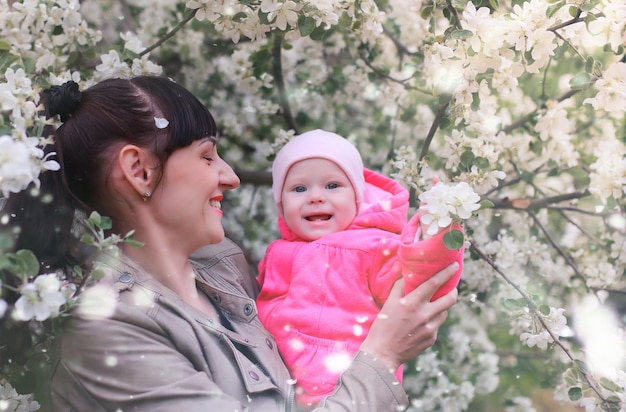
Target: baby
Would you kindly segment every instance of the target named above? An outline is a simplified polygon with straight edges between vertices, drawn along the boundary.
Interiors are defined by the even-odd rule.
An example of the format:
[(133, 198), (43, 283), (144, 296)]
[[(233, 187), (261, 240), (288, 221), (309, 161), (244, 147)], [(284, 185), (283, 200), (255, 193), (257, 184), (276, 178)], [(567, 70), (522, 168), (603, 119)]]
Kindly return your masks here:
[[(445, 294), (457, 286), (462, 270), (463, 249), (450, 251), (442, 242), (443, 231), (427, 239), (421, 239), (418, 214), (407, 223), (409, 193), (405, 188), (393, 180), (365, 168), (356, 147), (339, 135), (321, 130), (314, 130), (295, 137), (279, 151), (273, 164), (273, 195), (279, 212), (278, 223), (282, 238), (271, 243), (259, 265), (259, 280), (261, 291), (257, 299), (259, 317), (267, 329), (274, 334), (282, 356), (296, 381), (296, 400), (300, 407), (313, 408), (324, 397), (332, 393), (338, 377), (354, 356), (396, 280), (404, 276), (406, 294), (428, 278), (455, 261), (459, 263), (459, 269), (453, 278), (434, 294), (433, 300)], [(395, 376), (401, 381), (403, 371), (399, 367)]]

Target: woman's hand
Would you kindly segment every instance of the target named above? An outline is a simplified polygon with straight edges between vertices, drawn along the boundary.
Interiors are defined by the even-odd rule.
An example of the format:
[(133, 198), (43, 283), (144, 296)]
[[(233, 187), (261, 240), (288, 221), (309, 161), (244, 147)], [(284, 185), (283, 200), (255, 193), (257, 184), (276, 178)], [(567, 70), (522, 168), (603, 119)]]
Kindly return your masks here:
[(455, 262), (427, 280), (410, 293), (404, 296), (403, 279), (398, 280), (393, 287), (387, 300), (372, 325), (367, 337), (361, 345), (360, 350), (375, 356), (393, 370), (402, 364), (414, 358), (436, 342), (438, 329), (447, 317), (447, 310), (454, 305), (457, 299), (458, 292), (456, 288), (440, 298), (432, 302), (430, 300), (434, 293), (453, 276), (458, 269), (458, 263)]

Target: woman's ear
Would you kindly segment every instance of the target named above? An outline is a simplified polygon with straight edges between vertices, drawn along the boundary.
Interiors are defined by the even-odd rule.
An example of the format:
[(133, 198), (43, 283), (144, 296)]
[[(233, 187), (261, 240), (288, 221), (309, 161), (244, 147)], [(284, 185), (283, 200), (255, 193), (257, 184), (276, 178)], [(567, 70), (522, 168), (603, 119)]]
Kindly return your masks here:
[(134, 145), (129, 144), (122, 147), (118, 155), (118, 160), (120, 168), (125, 178), (138, 194), (145, 199), (150, 197), (155, 184), (154, 180), (156, 173), (156, 162), (154, 156), (149, 151)]

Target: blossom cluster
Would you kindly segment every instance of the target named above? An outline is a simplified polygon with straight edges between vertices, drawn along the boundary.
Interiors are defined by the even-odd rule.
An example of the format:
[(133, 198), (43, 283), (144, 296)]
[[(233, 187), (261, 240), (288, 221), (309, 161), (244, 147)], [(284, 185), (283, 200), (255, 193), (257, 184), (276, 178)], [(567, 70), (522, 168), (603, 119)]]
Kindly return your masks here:
[(459, 182), (455, 184), (446, 184), (442, 182), (438, 182), (433, 187), (419, 195), (419, 199), (421, 203), (419, 208), (420, 218), (420, 222), (427, 225), (426, 234), (432, 236), (439, 232), (440, 228), (445, 228), (450, 226), (454, 221), (459, 222), (470, 218), (474, 212), (480, 208), (480, 196), (465, 182)]
[(62, 284), (56, 273), (38, 275), (33, 282), (28, 283), (21, 287), (20, 292), (21, 296), (16, 302), (14, 316), (21, 321), (28, 321), (32, 319), (39, 321), (43, 321), (49, 318), (58, 316), (60, 307), (66, 303), (66, 297), (62, 290)]
[(33, 138), (16, 139), (11, 136), (3, 135), (0, 138), (0, 191), (4, 197), (8, 197), (10, 193), (17, 193), (27, 188), (30, 184), (34, 182), (36, 187), (39, 188), (39, 172), (47, 170), (55, 171), (59, 170), (59, 164), (50, 158), (55, 154), (54, 152), (44, 155), (44, 152), (39, 145), (39, 139)]
[(19, 395), (10, 383), (0, 381), (0, 411), (7, 412), (32, 412), (40, 409), (40, 403), (34, 400), (32, 395)]

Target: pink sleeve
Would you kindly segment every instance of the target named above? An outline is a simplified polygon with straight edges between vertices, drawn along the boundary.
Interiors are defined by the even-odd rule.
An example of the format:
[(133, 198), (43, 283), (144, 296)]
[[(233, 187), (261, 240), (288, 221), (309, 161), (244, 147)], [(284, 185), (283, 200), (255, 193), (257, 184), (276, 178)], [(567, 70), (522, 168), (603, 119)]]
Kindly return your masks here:
[(377, 303), (382, 306), (386, 300), (395, 282), (402, 277), (400, 266), (398, 259), (398, 250), (400, 243), (398, 237), (392, 237), (382, 240), (376, 255), (375, 261), (371, 268), (366, 268), (369, 272), (369, 285), (372, 295)]
[[(402, 236), (402, 240), (398, 254), (402, 272), (405, 282), (405, 293), (409, 293), (426, 280), (455, 261), (459, 263), (459, 268), (455, 275), (434, 294), (431, 300), (435, 300), (449, 292), (458, 285), (463, 268), (464, 246), (459, 250), (448, 249), (443, 242), (443, 236), (450, 230), (444, 230), (430, 239), (413, 241), (419, 222), (419, 216), (412, 218)], [(452, 229), (462, 230), (459, 224), (454, 224)]]

